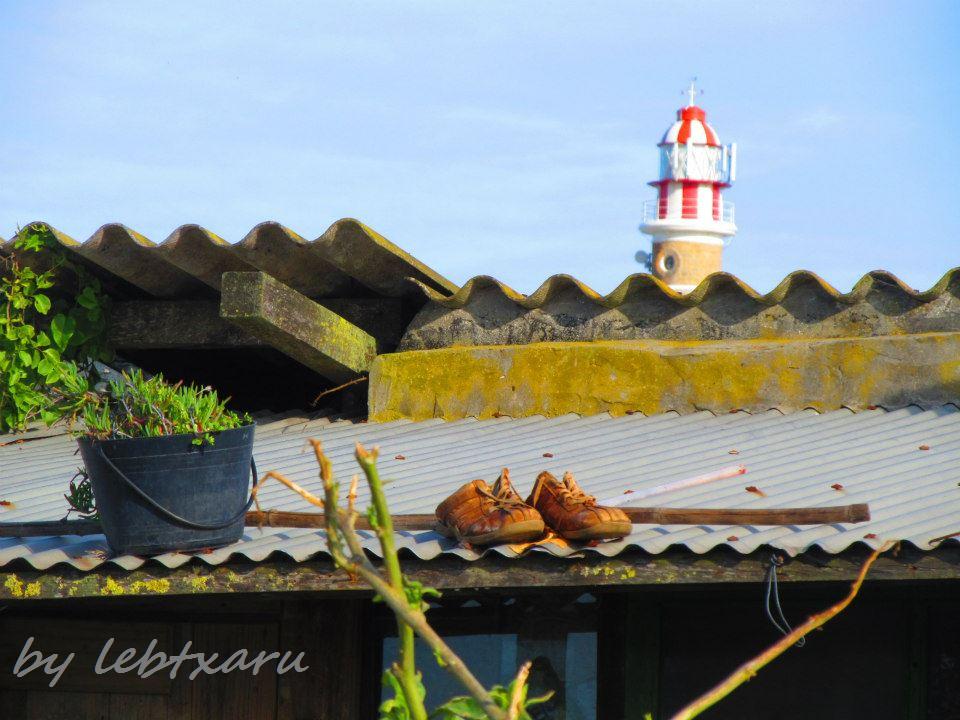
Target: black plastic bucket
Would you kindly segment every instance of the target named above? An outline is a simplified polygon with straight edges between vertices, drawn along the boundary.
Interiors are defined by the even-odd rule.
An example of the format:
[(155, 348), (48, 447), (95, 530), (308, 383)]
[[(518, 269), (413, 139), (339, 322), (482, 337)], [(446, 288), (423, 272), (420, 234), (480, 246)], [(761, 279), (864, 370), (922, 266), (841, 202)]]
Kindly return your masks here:
[(245, 513), (252, 503), (252, 497), (248, 498), (248, 479), (257, 477), (252, 457), (254, 425), (215, 433), (215, 444), (193, 445), (194, 434), (103, 441), (84, 438), (78, 440), (81, 455), (92, 484), (101, 523), (109, 545), (118, 554), (156, 554), (169, 551), (187, 551), (229, 544), (239, 539), (243, 533)]

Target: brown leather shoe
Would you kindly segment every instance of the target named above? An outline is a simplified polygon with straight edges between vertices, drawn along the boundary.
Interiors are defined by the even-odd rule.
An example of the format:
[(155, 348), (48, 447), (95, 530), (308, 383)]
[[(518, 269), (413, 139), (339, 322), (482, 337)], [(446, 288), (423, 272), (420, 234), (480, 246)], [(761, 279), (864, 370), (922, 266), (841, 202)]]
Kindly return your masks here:
[(539, 510), (547, 525), (563, 538), (574, 540), (597, 540), (617, 538), (629, 535), (632, 530), (631, 522), (625, 513), (618, 508), (597, 505), (595, 498), (583, 492), (570, 472), (565, 473), (561, 481), (545, 470), (537, 478), (527, 503)]
[(439, 505), (436, 510), (436, 528), (438, 532), (466, 543), (477, 545), (530, 541), (538, 538), (545, 533), (544, 520), (536, 509), (525, 503), (512, 486), (509, 479), (509, 471), (505, 468), (491, 490), (483, 479), (474, 480), (463, 486)]

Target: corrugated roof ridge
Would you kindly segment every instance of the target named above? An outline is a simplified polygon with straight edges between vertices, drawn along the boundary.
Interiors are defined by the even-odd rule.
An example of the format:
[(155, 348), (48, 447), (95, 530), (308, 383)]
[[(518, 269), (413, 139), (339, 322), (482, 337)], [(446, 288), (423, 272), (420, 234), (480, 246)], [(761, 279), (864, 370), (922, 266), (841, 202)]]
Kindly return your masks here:
[[(181, 284), (198, 280), (217, 289), (221, 265), (212, 266), (205, 254), (220, 253), (229, 269), (257, 270), (257, 266), (251, 263), (252, 250), (259, 241), (284, 242), (306, 249), (327, 265), (388, 296), (409, 293), (408, 275), (443, 296), (458, 289), (455, 284), (368, 226), (353, 218), (344, 218), (334, 222), (316, 239), (308, 240), (279, 223), (268, 221), (257, 224), (238, 243), (231, 243), (200, 225), (189, 223), (177, 227), (159, 244), (121, 223), (106, 223), (85, 241), (78, 241), (45, 221), (34, 221), (23, 226), (41, 225), (51, 231), (61, 246), (125, 280), (130, 280), (122, 264), (146, 252), (157, 265), (156, 272), (170, 275), (170, 281)], [(7, 240), (0, 240), (0, 250), (10, 252), (17, 236)], [(197, 258), (186, 246), (199, 242), (204, 250)], [(151, 284), (145, 290), (163, 297), (162, 284)], [(364, 254), (372, 256), (372, 264), (365, 265)], [(113, 252), (123, 256), (110, 260), (109, 255)], [(341, 237), (350, 248), (339, 247)], [(364, 249), (364, 253), (357, 253), (358, 244)]]
[[(78, 562), (65, 559), (48, 564), (35, 565), (29, 556), (16, 558), (5, 565), (11, 569), (26, 568), (45, 571), (68, 566), (87, 572), (103, 565), (112, 565), (128, 571), (152, 568), (169, 570), (188, 564), (216, 567), (239, 559), (261, 564), (281, 557), (294, 562), (302, 562), (318, 557), (329, 557), (325, 550), (311, 551), (306, 559), (299, 559), (280, 546), (263, 552), (252, 552), (248, 549), (238, 549), (215, 561), (202, 554), (180, 554), (176, 562), (160, 560), (166, 556), (141, 557), (123, 556), (89, 560), (81, 566)], [(881, 539), (850, 538), (849, 542), (835, 549), (827, 549), (824, 541), (814, 540), (801, 547), (784, 547), (776, 543), (764, 543), (757, 547), (737, 541), (725, 541), (705, 549), (695, 547), (685, 542), (672, 542), (655, 551), (647, 550), (637, 543), (627, 542), (621, 547), (610, 547), (620, 543), (581, 548), (578, 553), (614, 557), (629, 549), (652, 557), (672, 548), (682, 548), (697, 555), (726, 548), (743, 555), (767, 553), (774, 550), (794, 557), (816, 549), (832, 556), (859, 546), (873, 551), (885, 542)], [(532, 554), (545, 553), (555, 557), (574, 560), (579, 556), (560, 552), (558, 546), (545, 544), (528, 547), (519, 553), (509, 547), (494, 546), (472, 550), (448, 550), (441, 553), (458, 555), (467, 560), (476, 560), (491, 555), (498, 555), (511, 559), (519, 559)], [(402, 558), (428, 561), (434, 558), (421, 558), (411, 546), (401, 546), (397, 549)], [(931, 548), (921, 546), (909, 539), (897, 541), (921, 552), (929, 552)], [(948, 539), (944, 543), (959, 544), (960, 540)], [(729, 529), (725, 526), (715, 533), (726, 533)], [(323, 533), (316, 529), (311, 535)], [(380, 557), (374, 548), (371, 553)]]
[(713, 273), (707, 277), (689, 294), (676, 293), (659, 279), (648, 273), (638, 273), (628, 276), (610, 294), (602, 295), (570, 275), (559, 274), (549, 277), (530, 295), (524, 295), (491, 276), (481, 275), (470, 279), (453, 295), (446, 297), (411, 278), (431, 301), (450, 309), (459, 309), (468, 305), (476, 294), (487, 289), (495, 289), (508, 299), (529, 310), (541, 307), (564, 290), (572, 289), (581, 293), (585, 299), (608, 308), (614, 308), (629, 300), (645, 294), (664, 299), (686, 307), (699, 305), (714, 294), (724, 291), (738, 293), (761, 305), (771, 306), (780, 304), (792, 293), (802, 287), (811, 287), (838, 302), (853, 304), (863, 301), (870, 292), (879, 286), (886, 291), (893, 289), (918, 302), (930, 302), (946, 292), (952, 284), (960, 282), (960, 266), (947, 271), (929, 290), (921, 292), (908, 286), (896, 276), (888, 271), (876, 270), (865, 273), (848, 293), (841, 293), (815, 273), (805, 270), (792, 271), (769, 293), (761, 294), (734, 275), (724, 272)]

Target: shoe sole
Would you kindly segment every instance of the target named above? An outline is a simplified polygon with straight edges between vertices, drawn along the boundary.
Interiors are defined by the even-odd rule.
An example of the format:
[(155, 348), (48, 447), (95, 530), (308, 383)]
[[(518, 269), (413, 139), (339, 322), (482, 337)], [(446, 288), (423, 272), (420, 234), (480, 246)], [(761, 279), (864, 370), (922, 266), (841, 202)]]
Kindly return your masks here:
[[(536, 540), (543, 536), (546, 528), (542, 520), (533, 519), (512, 523), (498, 530), (483, 534), (471, 536), (460, 536), (458, 540), (473, 545), (481, 545), (499, 543), (515, 543)], [(456, 532), (444, 524), (437, 522), (434, 527), (437, 532), (449, 538), (457, 538)]]
[(570, 540), (588, 541), (591, 540), (603, 540), (621, 538), (631, 534), (632, 530), (632, 524), (628, 522), (616, 521), (600, 523), (590, 527), (577, 530), (566, 531), (559, 533), (563, 538)]

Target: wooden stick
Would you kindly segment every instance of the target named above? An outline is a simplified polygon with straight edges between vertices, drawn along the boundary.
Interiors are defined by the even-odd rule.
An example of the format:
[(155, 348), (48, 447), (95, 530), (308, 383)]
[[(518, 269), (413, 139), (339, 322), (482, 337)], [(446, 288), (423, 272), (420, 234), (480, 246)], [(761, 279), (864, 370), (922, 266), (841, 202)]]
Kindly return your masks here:
[[(259, 512), (253, 511), (248, 512), (246, 516), (246, 526), (254, 526), (300, 528), (325, 528), (325, 513), (299, 512), (268, 510)], [(417, 530), (432, 529), (435, 522), (435, 516), (431, 514), (392, 515), (393, 530)], [(360, 515), (356, 520), (355, 529), (362, 530), (373, 530), (367, 518)]]
[(329, 395), (351, 386), (364, 382), (369, 378), (366, 375), (346, 382), (333, 388), (320, 392), (310, 403), (311, 407), (315, 407), (321, 398)]
[[(868, 504), (849, 505), (817, 508), (741, 509), (623, 508), (634, 524), (719, 525), (811, 525), (837, 523), (857, 523), (871, 520)], [(16, 522), (0, 523), (0, 537), (15, 537), (100, 534), (102, 530), (99, 522), (88, 520), (63, 520), (59, 521)], [(263, 511), (251, 511), (246, 514), (246, 525), (250, 527), (325, 528), (324, 513), (267, 510)], [(435, 517), (431, 514), (403, 514), (392, 516), (394, 530), (421, 530), (434, 528)], [(365, 517), (358, 517), (355, 529), (372, 530)]]
[(74, 535), (84, 536), (103, 533), (99, 520), (72, 520), (23, 522), (0, 522), (0, 537), (24, 537)]
[(633, 524), (678, 525), (795, 525), (812, 525), (838, 523), (856, 523), (870, 520), (869, 506), (865, 504), (854, 504), (841, 506), (806, 508), (756, 509), (691, 509), (654, 507), (648, 508), (626, 507), (621, 508), (628, 516)]
[[(722, 525), (811, 525), (835, 523), (857, 523), (871, 520), (868, 504), (849, 505), (818, 508), (750, 509), (715, 509), (653, 508), (621, 508), (635, 524)], [(247, 513), (247, 526), (302, 527), (324, 527), (323, 513), (277, 511)], [(400, 514), (393, 516), (394, 530), (419, 530), (433, 528), (436, 518), (431, 514)], [(356, 529), (370, 529), (366, 517), (357, 519)]]

